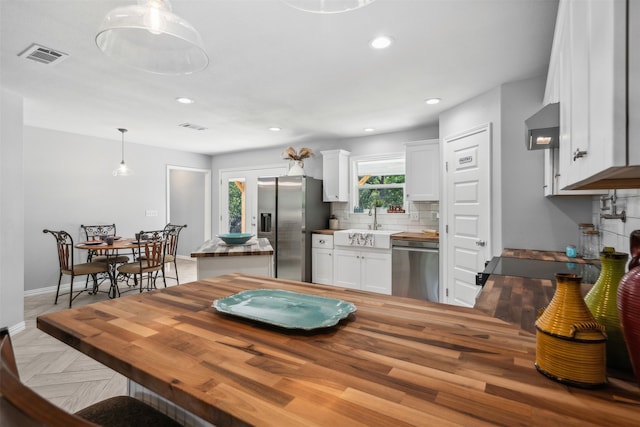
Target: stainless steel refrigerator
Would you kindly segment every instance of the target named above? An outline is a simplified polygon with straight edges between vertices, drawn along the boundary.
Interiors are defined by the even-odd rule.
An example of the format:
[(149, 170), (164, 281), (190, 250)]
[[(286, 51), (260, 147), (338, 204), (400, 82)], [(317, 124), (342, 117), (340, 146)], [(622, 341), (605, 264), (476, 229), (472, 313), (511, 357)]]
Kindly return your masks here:
[(258, 237), (268, 238), (274, 250), (274, 273), (277, 278), (311, 282), (311, 234), (314, 229), (322, 229), (327, 228), (330, 206), (322, 201), (322, 181), (313, 178), (300, 176), (283, 176), (283, 177), (258, 178)]

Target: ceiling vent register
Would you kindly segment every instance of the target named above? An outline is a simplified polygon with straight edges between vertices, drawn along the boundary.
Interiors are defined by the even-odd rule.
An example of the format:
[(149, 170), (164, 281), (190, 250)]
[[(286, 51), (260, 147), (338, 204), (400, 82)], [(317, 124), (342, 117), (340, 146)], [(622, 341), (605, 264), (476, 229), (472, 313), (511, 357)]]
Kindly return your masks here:
[(183, 123), (178, 125), (181, 127), (201, 131), (208, 129), (206, 127), (190, 123)]
[(27, 48), (17, 56), (21, 57), (45, 64), (51, 64), (60, 62), (68, 57), (69, 55), (65, 53), (58, 51), (33, 43)]

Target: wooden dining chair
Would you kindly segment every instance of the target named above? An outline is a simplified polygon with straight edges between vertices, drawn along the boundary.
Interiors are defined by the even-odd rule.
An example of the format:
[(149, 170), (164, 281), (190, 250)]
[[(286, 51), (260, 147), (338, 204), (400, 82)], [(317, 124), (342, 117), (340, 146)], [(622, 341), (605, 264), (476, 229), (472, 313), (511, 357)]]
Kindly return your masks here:
[(29, 427), (33, 426), (62, 427), (128, 427), (132, 426), (141, 427), (181, 427), (179, 423), (150, 406), (132, 397), (126, 396), (119, 396), (107, 399), (94, 404), (73, 414), (66, 411), (53, 404), (35, 392), (21, 381), (19, 375), (10, 336), (7, 328), (1, 328), (0, 333), (0, 426), (12, 426)]
[[(175, 279), (178, 285), (179, 283), (179, 279), (178, 275), (177, 262), (176, 260), (177, 256), (178, 243), (179, 235), (182, 229), (187, 227), (187, 225), (179, 225), (168, 223), (163, 230), (164, 237), (166, 240), (166, 245), (165, 256), (162, 270), (161, 271), (165, 281), (165, 283), (167, 278)], [(166, 264), (169, 264), (173, 262), (176, 277), (166, 277)]]
[[(156, 289), (155, 283), (158, 273), (163, 271), (165, 261), (166, 245), (166, 240), (164, 230), (157, 230), (153, 231), (140, 231), (138, 240), (133, 242), (133, 248), (137, 250), (137, 255), (134, 261), (122, 265), (117, 268), (118, 273), (125, 274), (133, 276), (135, 285), (138, 286), (138, 277), (139, 283), (140, 293), (143, 289), (143, 278), (146, 273), (147, 280), (147, 290)], [(163, 274), (164, 287), (166, 288), (166, 280)]]
[(105, 273), (111, 278), (109, 265), (103, 262), (91, 262), (75, 264), (74, 259), (74, 244), (73, 239), (69, 233), (65, 231), (54, 231), (46, 229), (42, 233), (49, 233), (55, 238), (59, 265), (59, 278), (56, 293), (55, 304), (57, 304), (60, 293), (61, 282), (63, 275), (71, 276), (70, 282), (69, 299), (69, 308), (71, 308), (73, 300), (83, 292), (89, 291), (87, 284), (85, 284), (85, 288), (77, 292), (74, 297), (73, 290), (74, 277), (78, 276), (89, 275), (93, 278), (94, 285), (90, 293), (94, 293), (98, 291), (98, 274)]

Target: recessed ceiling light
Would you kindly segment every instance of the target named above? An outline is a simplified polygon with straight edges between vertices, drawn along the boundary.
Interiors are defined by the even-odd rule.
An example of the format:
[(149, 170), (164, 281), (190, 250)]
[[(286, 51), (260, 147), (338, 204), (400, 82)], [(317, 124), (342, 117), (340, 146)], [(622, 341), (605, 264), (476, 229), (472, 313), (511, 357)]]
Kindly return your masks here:
[(425, 103), (430, 105), (434, 105), (440, 103), (441, 99), (439, 98), (429, 98), (425, 100)]
[(375, 128), (364, 128), (363, 130), (366, 132), (371, 132), (375, 131)]
[(175, 99), (178, 103), (185, 104), (191, 104), (195, 102), (193, 99), (185, 97), (179, 97)]
[(282, 130), (281, 129), (280, 127), (270, 127), (269, 130), (274, 132), (278, 132)]
[(392, 43), (393, 42), (391, 37), (387, 36), (380, 36), (375, 38), (370, 42), (370, 46), (375, 49), (384, 49), (389, 47)]

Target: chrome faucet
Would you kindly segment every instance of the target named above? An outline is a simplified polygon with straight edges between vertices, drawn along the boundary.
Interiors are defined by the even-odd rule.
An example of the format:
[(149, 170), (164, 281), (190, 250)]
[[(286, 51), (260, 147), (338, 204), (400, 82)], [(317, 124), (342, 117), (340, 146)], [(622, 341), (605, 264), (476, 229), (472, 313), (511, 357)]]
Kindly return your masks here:
[(372, 217), (372, 211), (373, 209), (373, 214), (374, 220), (373, 225), (369, 225), (369, 229), (376, 230), (380, 229), (380, 224), (378, 224), (377, 219), (377, 209), (374, 202), (370, 206), (370, 207), (368, 215)]

